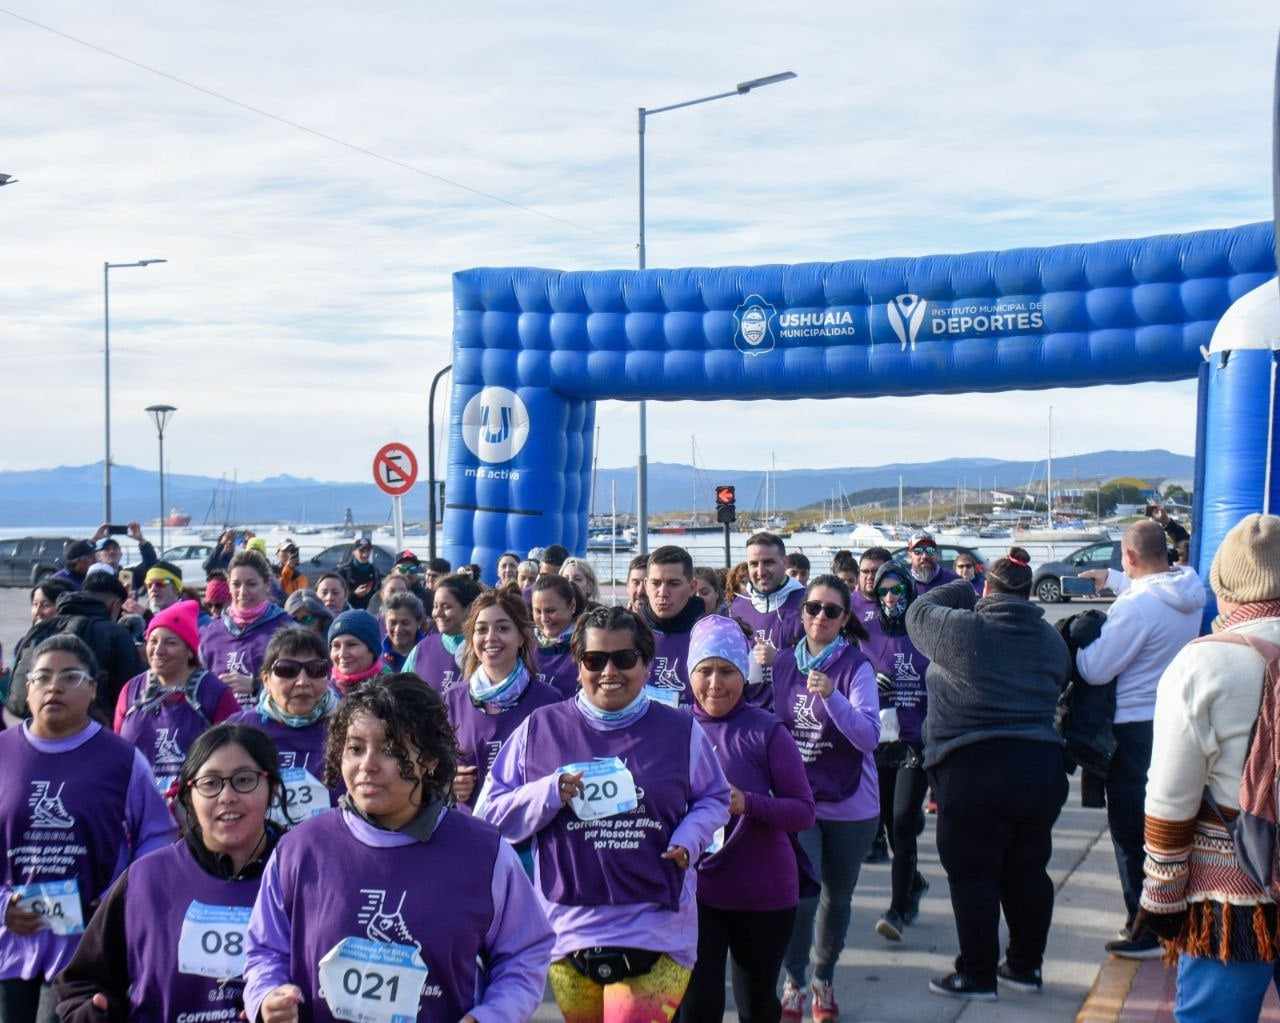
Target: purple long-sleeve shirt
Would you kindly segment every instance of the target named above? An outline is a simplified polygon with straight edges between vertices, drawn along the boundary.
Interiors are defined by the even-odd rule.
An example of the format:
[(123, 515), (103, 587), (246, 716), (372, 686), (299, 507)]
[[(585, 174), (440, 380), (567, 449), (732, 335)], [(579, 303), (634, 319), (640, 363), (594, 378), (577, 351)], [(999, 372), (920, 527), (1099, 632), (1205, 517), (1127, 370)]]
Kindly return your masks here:
[(751, 911), (778, 910), (796, 906), (800, 893), (796, 856), (788, 836), (814, 826), (815, 803), (801, 755), (791, 734), (772, 714), (741, 705), (724, 718), (707, 718), (695, 707), (695, 715), (704, 725), (729, 780), (743, 792), (745, 810), (718, 853), (699, 862), (697, 895), (700, 902), (719, 909)]
[[(480, 1023), (502, 1023), (530, 1018), (542, 999), (552, 943), (552, 933), (515, 852), (508, 844), (500, 842), (491, 885), (494, 916), (484, 940), (485, 975), (479, 1002), (468, 1011)], [(244, 1002), (247, 1020), (257, 1021), (263, 1000), (276, 987), (291, 983), (290, 970), (292, 935), (277, 858), (273, 855), (265, 871), (249, 925), (246, 955)], [(396, 848), (420, 841), (402, 832), (384, 831), (346, 810), (329, 811), (342, 814), (344, 822), (356, 840), (373, 848)], [(423, 883), (444, 883), (443, 879), (425, 879)], [(444, 820), (448, 810), (436, 821), (436, 827)]]
[[(149, 764), (141, 752), (136, 750), (125, 799), (125, 818), (122, 824), (126, 837), (111, 875), (113, 882), (131, 862), (152, 851), (172, 843), (176, 838), (176, 830), (172, 816), (158, 790)], [(80, 935), (58, 935), (46, 928), (29, 937), (16, 936), (0, 923), (0, 979), (44, 977), (50, 979), (68, 964), (79, 942)], [(27, 721), (21, 725), (23, 737), (35, 751), (47, 754), (72, 753), (98, 734), (103, 726), (91, 720), (83, 731), (58, 741), (42, 739), (31, 733)], [(0, 882), (0, 906), (7, 906), (12, 888)]]
[(869, 662), (864, 662), (855, 673), (851, 692), (852, 700), (836, 688), (823, 702), (836, 728), (863, 754), (861, 782), (853, 794), (837, 802), (817, 801), (816, 817), (821, 820), (864, 820), (879, 815), (879, 785), (874, 753), (880, 735), (879, 698), (874, 670)]
[[(539, 877), (538, 834), (564, 807), (558, 789), (559, 774), (530, 779), (525, 776), (528, 720), (509, 737), (494, 764), (476, 807), (476, 815), (497, 826), (505, 838), (516, 844), (532, 838), (535, 850), (534, 891), (555, 933), (552, 958), (560, 958), (571, 952), (597, 946), (620, 946), (664, 951), (683, 966), (692, 968), (697, 950), (696, 870), (685, 871), (677, 909), (673, 912), (655, 903), (571, 906), (553, 902), (545, 898)], [(672, 833), (669, 844), (687, 849), (691, 864), (695, 864), (720, 827), (728, 822), (729, 787), (715, 752), (705, 733), (695, 721), (691, 727), (689, 773), (691, 794), (689, 810)], [(588, 724), (605, 732), (609, 727), (583, 714)]]

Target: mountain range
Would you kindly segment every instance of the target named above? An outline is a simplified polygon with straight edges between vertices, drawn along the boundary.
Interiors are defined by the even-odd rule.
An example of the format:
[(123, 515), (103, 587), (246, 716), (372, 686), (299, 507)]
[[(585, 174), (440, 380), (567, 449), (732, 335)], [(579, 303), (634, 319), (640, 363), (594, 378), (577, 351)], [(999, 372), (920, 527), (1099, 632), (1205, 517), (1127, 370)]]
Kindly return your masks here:
[[(390, 502), (372, 483), (329, 482), (283, 475), (238, 483), (206, 476), (167, 473), (165, 505), (184, 509), (194, 524), (236, 522), (339, 523), (349, 507), (357, 523), (389, 522)], [(1046, 463), (985, 458), (955, 458), (923, 463), (894, 463), (870, 467), (776, 470), (771, 481), (771, 507), (783, 510), (818, 504), (840, 494), (903, 485), (953, 491), (962, 483), (972, 492), (980, 488), (1023, 490), (1034, 479), (1042, 488)], [(85, 526), (102, 520), (102, 462), (31, 470), (0, 471), (0, 526)], [(653, 516), (696, 508), (707, 512), (712, 506), (715, 485), (735, 485), (739, 510), (763, 508), (764, 469), (704, 469), (678, 463), (653, 462), (649, 467), (649, 511)], [(1111, 450), (1056, 458), (1053, 467), (1055, 487), (1127, 476), (1152, 481), (1193, 478), (1194, 458), (1160, 449), (1134, 451)], [(118, 522), (154, 520), (159, 511), (157, 472), (120, 464), (112, 466), (113, 518)], [(616, 505), (620, 514), (634, 510), (635, 468), (598, 469), (595, 487), (595, 511), (609, 512), (611, 486), (616, 485)], [(405, 498), (405, 518), (413, 522), (427, 518), (427, 485), (422, 479)]]

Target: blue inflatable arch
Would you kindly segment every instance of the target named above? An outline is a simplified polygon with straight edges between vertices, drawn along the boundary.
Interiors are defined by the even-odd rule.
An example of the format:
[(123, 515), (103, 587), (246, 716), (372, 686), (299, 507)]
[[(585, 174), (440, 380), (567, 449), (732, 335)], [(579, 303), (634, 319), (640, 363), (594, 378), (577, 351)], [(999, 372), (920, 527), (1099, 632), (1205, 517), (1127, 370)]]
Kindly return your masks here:
[(1244, 513), (1262, 508), (1264, 479), (1280, 488), (1280, 475), (1265, 471), (1271, 425), (1270, 349), (1207, 353), (1216, 326), (1232, 304), (1275, 274), (1273, 225), (1255, 225), (1144, 239), (944, 256), (747, 267), (578, 272), (525, 268), (477, 268), (454, 274), (454, 356), (444, 553), (453, 563), (479, 563), (491, 579), (500, 553), (559, 541), (575, 553), (585, 549), (595, 402), (602, 399), (735, 399), (909, 395), (1114, 384), (1200, 377), (1197, 437), (1198, 566), (1204, 571), (1224, 531)]

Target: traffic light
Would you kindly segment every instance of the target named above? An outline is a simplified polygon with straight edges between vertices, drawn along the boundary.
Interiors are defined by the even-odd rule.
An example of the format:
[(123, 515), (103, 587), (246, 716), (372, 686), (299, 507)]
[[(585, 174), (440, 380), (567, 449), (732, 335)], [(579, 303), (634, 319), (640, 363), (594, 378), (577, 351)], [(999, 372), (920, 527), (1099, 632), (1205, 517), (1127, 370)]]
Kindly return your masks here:
[(736, 521), (736, 505), (735, 486), (721, 485), (716, 487), (715, 494), (717, 517), (719, 523), (728, 524)]

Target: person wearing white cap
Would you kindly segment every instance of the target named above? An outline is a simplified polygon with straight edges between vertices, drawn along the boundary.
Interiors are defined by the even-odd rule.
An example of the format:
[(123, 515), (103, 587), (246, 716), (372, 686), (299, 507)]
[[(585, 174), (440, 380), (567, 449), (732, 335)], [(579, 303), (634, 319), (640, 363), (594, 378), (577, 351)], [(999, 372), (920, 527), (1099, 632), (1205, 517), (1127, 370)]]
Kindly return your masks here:
[(908, 542), (907, 551), (912, 579), (918, 596), (958, 578), (954, 572), (941, 566), (938, 561), (939, 549), (935, 539), (929, 532), (921, 530), (913, 533)]

